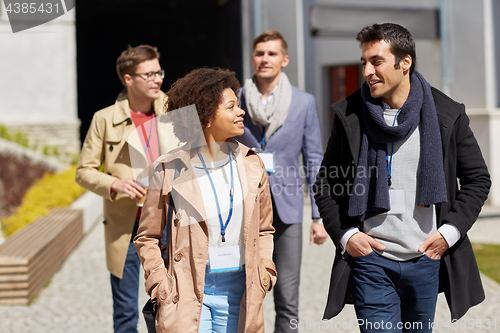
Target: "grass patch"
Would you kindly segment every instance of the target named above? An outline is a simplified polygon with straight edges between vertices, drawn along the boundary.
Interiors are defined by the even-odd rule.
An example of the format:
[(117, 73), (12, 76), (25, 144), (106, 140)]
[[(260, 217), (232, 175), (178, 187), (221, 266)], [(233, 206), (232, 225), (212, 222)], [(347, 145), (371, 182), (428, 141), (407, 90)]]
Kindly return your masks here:
[(488, 244), (480, 244), (474, 243), (473, 248), (478, 266), (481, 272), (497, 282), (500, 283), (500, 245)]

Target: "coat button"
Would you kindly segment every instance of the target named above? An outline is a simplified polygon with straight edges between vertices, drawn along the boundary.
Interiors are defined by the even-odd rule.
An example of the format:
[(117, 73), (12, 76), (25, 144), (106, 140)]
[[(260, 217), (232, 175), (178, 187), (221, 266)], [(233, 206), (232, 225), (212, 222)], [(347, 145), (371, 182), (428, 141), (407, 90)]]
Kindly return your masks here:
[(166, 296), (165, 292), (164, 294), (163, 292), (161, 295), (160, 293), (160, 298), (161, 300), (165, 300)]
[(266, 288), (268, 285), (268, 280), (266, 279), (263, 280), (263, 284)]
[(256, 201), (258, 201), (258, 195), (256, 195), (255, 200)]
[(178, 294), (174, 296), (172, 301), (174, 304), (178, 303), (179, 299), (179, 298)]
[(179, 262), (182, 259), (183, 255), (181, 252), (179, 252), (175, 254), (174, 259), (175, 262)]
[(176, 216), (175, 214), (175, 219), (178, 220), (180, 220), (182, 215), (181, 212), (177, 212)]

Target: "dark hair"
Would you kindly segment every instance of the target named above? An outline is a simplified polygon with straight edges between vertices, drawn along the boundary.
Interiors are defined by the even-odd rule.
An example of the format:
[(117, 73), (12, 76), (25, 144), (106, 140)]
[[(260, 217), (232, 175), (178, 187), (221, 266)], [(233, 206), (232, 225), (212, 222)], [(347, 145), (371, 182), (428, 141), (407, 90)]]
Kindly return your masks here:
[(267, 30), (254, 39), (252, 44), (253, 50), (254, 51), (257, 44), (264, 42), (275, 40), (281, 40), (282, 50), (285, 56), (286, 54), (287, 56), (288, 48), (287, 43), (283, 37), (278, 31), (272, 30)]
[(198, 123), (201, 123), (201, 130), (205, 129), (208, 124), (215, 116), (219, 106), (222, 102), (223, 95), (223, 91), (228, 88), (232, 89), (236, 95), (240, 86), (235, 73), (231, 71), (218, 68), (200, 68), (192, 71), (188, 74), (175, 82), (167, 93), (168, 97), (166, 104), (166, 108), (167, 112), (195, 104), (199, 119), (189, 119), (185, 117), (178, 119), (174, 122), (174, 134), (178, 137), (180, 141), (186, 142), (198, 137), (199, 128)]
[(140, 45), (136, 47), (132, 47), (129, 45), (127, 49), (121, 53), (117, 60), (116, 67), (117, 73), (121, 81), (125, 86), (124, 75), (127, 74), (133, 74), (132, 72), (134, 71), (136, 66), (145, 61), (155, 59), (160, 59), (160, 55), (156, 47), (151, 46), (147, 45)]
[(365, 43), (375, 41), (383, 40), (389, 43), (391, 52), (395, 55), (395, 69), (399, 69), (399, 62), (408, 54), (412, 59), (412, 64), (410, 68), (410, 76), (413, 72), (416, 64), (416, 51), (414, 39), (408, 30), (400, 25), (392, 23), (384, 23), (382, 24), (375, 24), (371, 26), (367, 26), (358, 33), (356, 39), (360, 42), (361, 46)]

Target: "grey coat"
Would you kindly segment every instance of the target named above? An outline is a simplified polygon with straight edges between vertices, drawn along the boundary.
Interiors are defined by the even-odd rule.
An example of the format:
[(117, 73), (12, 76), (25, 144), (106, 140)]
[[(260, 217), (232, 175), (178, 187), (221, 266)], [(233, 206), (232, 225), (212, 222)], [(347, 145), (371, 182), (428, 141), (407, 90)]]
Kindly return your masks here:
[[(266, 144), (266, 151), (274, 152), (274, 159), (276, 172), (269, 174), (269, 182), (274, 202), (280, 218), (285, 224), (301, 223), (303, 214), (303, 192), (308, 193), (303, 186), (302, 176), (305, 176), (308, 185), (313, 186), (322, 158), (322, 149), (319, 122), (314, 97), (310, 94), (292, 86), (292, 98), (288, 115), (283, 125), (271, 136)], [(261, 146), (262, 132), (261, 128), (253, 123), (247, 111), (244, 117), (245, 134), (234, 138), (249, 147), (259, 150)], [(310, 192), (312, 207), (312, 217), (319, 217), (319, 213), (311, 190)], [(240, 94), (241, 108), (248, 111), (244, 95)], [(303, 168), (300, 164), (300, 156), (302, 152)]]

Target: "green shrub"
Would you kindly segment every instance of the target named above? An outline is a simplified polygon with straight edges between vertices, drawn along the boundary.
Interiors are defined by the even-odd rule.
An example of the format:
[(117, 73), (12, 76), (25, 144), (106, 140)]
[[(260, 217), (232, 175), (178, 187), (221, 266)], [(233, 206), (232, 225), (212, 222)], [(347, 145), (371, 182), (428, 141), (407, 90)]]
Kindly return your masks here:
[(46, 173), (43, 177), (35, 182), (27, 191), (20, 205), (14, 214), (6, 218), (2, 219), (2, 229), (6, 237), (21, 229), (38, 218), (49, 214), (51, 208), (60, 207), (67, 207), (76, 199), (86, 191), (76, 183), (75, 179), (76, 165), (71, 166), (73, 167), (56, 174)]
[(6, 126), (2, 125), (0, 125), (0, 138), (2, 138), (6, 140), (14, 142), (24, 147), (30, 148), (29, 147), (29, 143), (28, 136), (27, 134), (20, 131), (13, 132), (9, 130)]
[[(70, 153), (62, 153), (59, 146), (55, 145), (47, 145), (39, 140), (34, 140), (30, 143), (29, 137), (27, 133), (20, 131), (13, 131), (4, 125), (0, 125), (0, 138), (10, 141), (32, 150), (47, 156), (55, 157), (66, 162), (71, 162), (75, 161), (75, 157)], [(76, 161), (78, 161), (78, 157), (76, 157)]]

